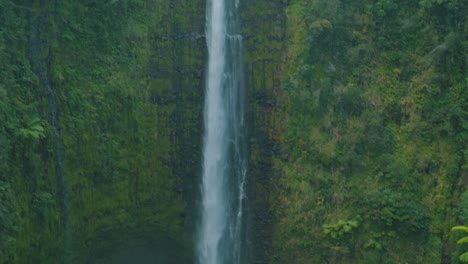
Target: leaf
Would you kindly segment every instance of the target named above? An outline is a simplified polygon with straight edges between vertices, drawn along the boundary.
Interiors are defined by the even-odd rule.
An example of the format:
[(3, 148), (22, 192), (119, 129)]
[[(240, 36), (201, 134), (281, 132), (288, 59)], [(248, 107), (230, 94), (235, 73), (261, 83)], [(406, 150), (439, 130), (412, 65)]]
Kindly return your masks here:
[(463, 262), (468, 263), (468, 252), (466, 252), (460, 256), (459, 259)]
[(468, 243), (468, 237), (464, 237), (460, 239), (457, 241), (457, 244), (461, 244)]
[(358, 221), (354, 220), (351, 220), (349, 221), (348, 222), (351, 227), (357, 227), (358, 225)]
[(43, 125), (37, 124), (33, 126), (29, 129), (36, 132), (43, 132), (45, 131), (43, 127), (41, 126)]
[(350, 232), (352, 228), (352, 226), (350, 225), (344, 225), (343, 228), (344, 232)]
[(43, 126), (39, 123), (40, 121), (39, 119), (35, 119), (30, 123), (28, 128), (23, 128), (19, 129), (19, 135), (26, 138), (31, 138), (37, 140), (37, 139), (45, 137), (45, 130)]
[(456, 226), (452, 228), (452, 231), (461, 231), (468, 232), (468, 227), (464, 226)]

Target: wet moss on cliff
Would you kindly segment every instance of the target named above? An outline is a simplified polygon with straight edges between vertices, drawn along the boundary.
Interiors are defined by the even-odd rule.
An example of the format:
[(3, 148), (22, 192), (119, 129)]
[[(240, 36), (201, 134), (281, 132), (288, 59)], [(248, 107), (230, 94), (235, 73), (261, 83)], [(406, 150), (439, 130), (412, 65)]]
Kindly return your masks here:
[[(241, 1), (250, 130), (249, 208), (253, 263), (457, 263), (451, 255), (455, 248), (448, 235), (451, 226), (466, 223), (465, 210), (466, 159), (467, 41), (466, 4), (462, 1), (343, 1), (299, 0), (287, 1)], [(141, 0), (111, 1), (0, 1), (0, 263), (61, 263), (65, 253), (58, 186), (56, 182), (55, 155), (46, 93), (42, 79), (49, 77), (57, 99), (64, 150), (64, 169), (69, 191), (73, 248), (71, 260), (78, 263), (98, 261), (116, 263), (137, 252), (151, 259), (146, 246), (166, 249), (160, 242), (170, 240), (166, 253), (159, 256), (163, 262), (178, 252), (181, 264), (193, 260), (193, 239), (200, 156), (204, 72), (206, 51), (204, 36), (205, 1), (145, 1)]]
[[(43, 73), (32, 69), (35, 61), (41, 61), (41, 69), (46, 68), (56, 95), (65, 155), (65, 176), (68, 182), (72, 225), (72, 261), (80, 263), (100, 254), (96, 248), (107, 248), (121, 240), (143, 232), (155, 234), (146, 239), (157, 244), (164, 238), (174, 241), (173, 245), (181, 250), (182, 262), (191, 256), (193, 217), (190, 211), (198, 169), (203, 80), (205, 48), (203, 39), (205, 2), (201, 1), (135, 1), (14, 1), (3, 1), (1, 27), (2, 96), (0, 106), (2, 118), (1, 138), (2, 196), (6, 222), (2, 224), (2, 263), (59, 263), (63, 261), (63, 230), (57, 229), (60, 224), (59, 198), (55, 177), (52, 132), (48, 117), (47, 101), (42, 81)], [(28, 18), (37, 30), (38, 49), (29, 59)]]
[(289, 2), (287, 9), (287, 58), (285, 77), (281, 82), (288, 99), (282, 103), (288, 105), (286, 134), (280, 153), (275, 161), (275, 168), (281, 172), (272, 195), (276, 220), (273, 242), (273, 263), (401, 263), (456, 263), (457, 259), (450, 257), (455, 247), (448, 235), (451, 226), (461, 220), (457, 207), (466, 182), (466, 103), (467, 97), (466, 32), (468, 24), (464, 12), (466, 4), (459, 1), (423, 1), (408, 3), (400, 1), (341, 1), (299, 0)]

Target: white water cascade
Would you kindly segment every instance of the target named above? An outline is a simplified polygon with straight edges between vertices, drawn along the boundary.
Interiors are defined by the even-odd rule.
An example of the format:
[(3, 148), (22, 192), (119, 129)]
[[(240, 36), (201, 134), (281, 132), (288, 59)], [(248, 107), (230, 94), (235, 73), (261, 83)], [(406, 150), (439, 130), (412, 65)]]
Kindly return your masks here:
[(205, 121), (201, 199), (201, 219), (198, 231), (197, 242), (198, 264), (239, 264), (247, 259), (247, 240), (245, 224), (245, 212), (247, 164), (245, 137), (245, 123), (244, 119), (245, 103), (242, 68), (242, 38), (240, 34), (238, 13), (239, 0), (207, 0), (206, 27), (206, 37), (209, 56), (208, 63), (204, 115)]

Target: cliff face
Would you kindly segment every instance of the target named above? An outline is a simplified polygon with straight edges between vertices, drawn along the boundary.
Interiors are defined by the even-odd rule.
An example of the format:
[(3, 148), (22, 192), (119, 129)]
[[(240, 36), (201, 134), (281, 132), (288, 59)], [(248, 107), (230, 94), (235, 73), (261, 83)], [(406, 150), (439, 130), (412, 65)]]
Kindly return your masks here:
[(279, 155), (275, 155), (275, 168), (280, 171), (270, 191), (275, 219), (272, 263), (278, 263), (368, 263), (457, 263), (454, 242), (449, 239), (450, 227), (458, 223), (466, 223), (467, 194), (464, 190), (466, 182), (467, 112), (467, 34), (466, 1), (336, 1), (298, 0), (289, 2), (286, 10), (287, 20), (287, 51), (285, 73), (281, 86), (288, 98), (280, 103), (286, 107), (287, 126)]
[[(467, 221), (468, 196), (464, 190), (466, 179), (467, 31), (466, 4), (462, 1), (422, 1), (411, 3), (392, 1), (253, 0), (241, 2), (246, 84), (248, 88), (249, 150), (249, 223), (254, 263), (457, 263), (451, 256), (456, 247), (449, 239), (449, 227)], [(150, 0), (82, 1), (8, 0), (0, 3), (0, 263), (113, 263), (154, 260), (188, 264), (193, 258), (193, 235), (197, 217), (206, 49), (204, 36), (205, 18), (205, 0)], [(137, 254), (142, 259), (128, 259)]]
[[(185, 264), (191, 257), (193, 219), (194, 198), (199, 170), (205, 48), (204, 35), (204, 1), (47, 1), (15, 2), (3, 1), (2, 6), (2, 71), (1, 98), (2, 128), (1, 180), (4, 205), (2, 219), (2, 263), (53, 263), (67, 261), (116, 263), (115, 255), (121, 254), (121, 260), (140, 244), (170, 249), (157, 251), (158, 259), (178, 259)], [(54, 139), (53, 109), (49, 107), (47, 84), (55, 95), (59, 137)], [(56, 164), (57, 156), (61, 156), (66, 183), (64, 187), (56, 183), (61, 170)], [(62, 216), (65, 206), (69, 209), (69, 225)], [(52, 146), (59, 140), (63, 150), (59, 152)]]
[(281, 84), (284, 65), (284, 58), (286, 47), (286, 19), (284, 11), (286, 6), (285, 1), (249, 1), (244, 4), (241, 12), (244, 41), (245, 65), (245, 76), (248, 93), (249, 143), (250, 150), (249, 169), (249, 224), (253, 256), (252, 263), (269, 263), (272, 251), (272, 241), (274, 218), (271, 198), (275, 195), (272, 191), (273, 178), (278, 174), (273, 165), (273, 158), (279, 150), (280, 139), (284, 133), (285, 121), (283, 111), (285, 99)]
[[(31, 0), (27, 1), (2, 1), (1, 6), (0, 62), (2, 67), (0, 113), (3, 122), (0, 130), (1, 212), (0, 263), (41, 263), (84, 262), (117, 263), (133, 255), (141, 255), (143, 263), (147, 259), (169, 260), (187, 263), (193, 256), (193, 235), (195, 226), (201, 155), (202, 114), (206, 49), (204, 34), (206, 1), (52, 1)], [(270, 138), (272, 129), (268, 128), (274, 90), (279, 88), (279, 77), (271, 78), (280, 68), (285, 23), (280, 2), (255, 1), (243, 4), (247, 78), (251, 97), (250, 120), (252, 124), (252, 194), (256, 203), (251, 207), (252, 227), (263, 231), (256, 241), (261, 241), (262, 251), (270, 247), (271, 225), (256, 224), (271, 219), (267, 209), (268, 186), (262, 183), (269, 180), (265, 172), (271, 170)]]

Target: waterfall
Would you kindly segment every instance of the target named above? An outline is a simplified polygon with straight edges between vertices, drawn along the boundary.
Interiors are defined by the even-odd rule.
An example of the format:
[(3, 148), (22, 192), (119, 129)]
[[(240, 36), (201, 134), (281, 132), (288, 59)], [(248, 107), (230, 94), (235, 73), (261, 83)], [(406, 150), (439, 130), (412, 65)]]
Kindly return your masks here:
[(208, 0), (206, 18), (206, 36), (208, 51), (208, 60), (204, 117), (203, 161), (201, 195), (201, 219), (198, 232), (197, 248), (199, 264), (218, 264), (227, 263), (238, 264), (246, 259), (245, 208), (247, 176), (247, 167), (244, 112), (245, 112), (242, 60), (242, 36), (240, 35), (238, 11), (239, 0)]
[[(50, 119), (49, 120), (52, 130), (51, 138), (55, 157), (55, 172), (58, 190), (58, 198), (60, 209), (60, 218), (63, 237), (63, 263), (70, 263), (71, 255), (73, 250), (71, 246), (72, 242), (71, 219), (67, 187), (67, 183), (65, 178), (64, 157), (64, 153), (60, 128), (59, 121), (59, 115), (56, 97), (51, 82), (50, 64), (51, 58), (50, 44), (51, 32), (49, 21), (47, 19), (48, 14), (45, 8), (36, 8), (33, 0), (30, 3), (31, 8), (27, 8), (28, 12), (28, 39), (29, 51), (28, 55), (32, 70), (38, 77), (42, 84), (45, 91), (49, 108)], [(44, 3), (38, 3), (41, 5)]]
[(47, 77), (44, 84), (47, 91), (50, 115), (50, 119), (51, 125), (53, 132), (52, 138), (54, 143), (54, 148), (57, 180), (59, 201), (60, 201), (61, 215), (61, 219), (63, 227), (64, 239), (65, 259), (68, 259), (71, 252), (71, 237), (70, 214), (70, 210), (68, 202), (68, 197), (67, 184), (65, 179), (64, 162), (64, 158), (62, 142), (58, 117), (57, 104), (55, 95), (53, 90)]

